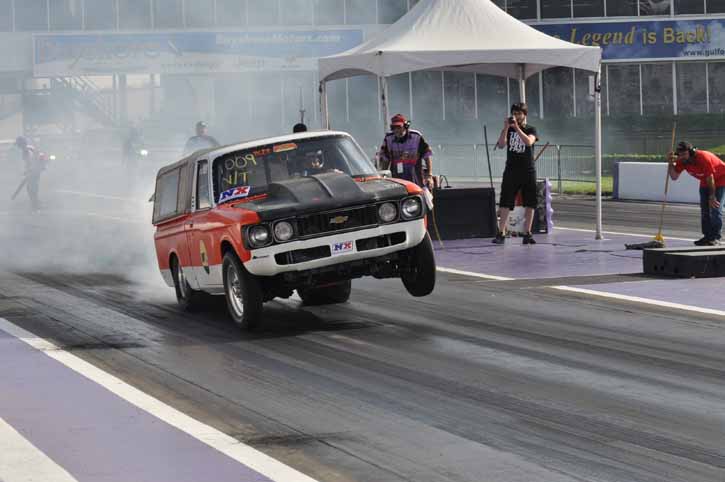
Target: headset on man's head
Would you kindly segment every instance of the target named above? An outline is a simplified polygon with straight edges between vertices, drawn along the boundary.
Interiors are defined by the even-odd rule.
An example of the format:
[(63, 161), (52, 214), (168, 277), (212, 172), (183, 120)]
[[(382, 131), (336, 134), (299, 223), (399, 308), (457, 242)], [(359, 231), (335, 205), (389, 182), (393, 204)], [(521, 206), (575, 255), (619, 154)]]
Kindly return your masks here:
[(391, 119), (391, 128), (396, 122), (403, 121), (402, 125), (406, 130), (410, 128), (411, 124), (410, 120), (405, 117), (404, 115), (400, 114), (395, 114)]
[(676, 152), (682, 152), (686, 151), (690, 153), (690, 159), (692, 159), (697, 151), (697, 148), (695, 147), (690, 143), (686, 141), (682, 141), (677, 144)]

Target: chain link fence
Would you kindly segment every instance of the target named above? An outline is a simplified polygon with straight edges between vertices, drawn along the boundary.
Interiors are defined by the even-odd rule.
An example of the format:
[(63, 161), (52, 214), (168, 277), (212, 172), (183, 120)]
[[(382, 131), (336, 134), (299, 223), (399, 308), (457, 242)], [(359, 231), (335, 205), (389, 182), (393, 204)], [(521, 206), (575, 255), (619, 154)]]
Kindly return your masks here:
[[(495, 182), (500, 182), (506, 164), (506, 151), (502, 149), (494, 149), (494, 144), (488, 144), (488, 154), (485, 144), (437, 144), (432, 146), (435, 174), (445, 175), (451, 181), (478, 182), (488, 182), (491, 178)], [(558, 192), (562, 190), (561, 181), (596, 182), (594, 147), (585, 145), (549, 145), (542, 153), (543, 145), (536, 145), (534, 156), (540, 155), (536, 163), (537, 174), (539, 178), (549, 178)], [(612, 159), (603, 159), (602, 176), (612, 176)]]

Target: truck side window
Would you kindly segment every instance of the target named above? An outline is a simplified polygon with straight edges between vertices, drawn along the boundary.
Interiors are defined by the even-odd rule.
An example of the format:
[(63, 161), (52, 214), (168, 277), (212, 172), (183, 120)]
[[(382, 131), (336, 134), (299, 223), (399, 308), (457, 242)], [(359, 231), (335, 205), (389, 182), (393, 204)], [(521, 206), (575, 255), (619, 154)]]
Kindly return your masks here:
[(203, 160), (198, 162), (197, 169), (196, 198), (196, 209), (207, 209), (211, 207), (211, 198), (209, 188), (209, 165), (207, 160)]
[(157, 204), (155, 207), (156, 211), (156, 218), (161, 219), (177, 214), (177, 204), (179, 188), (180, 169), (176, 169), (166, 173), (158, 179), (155, 200)]

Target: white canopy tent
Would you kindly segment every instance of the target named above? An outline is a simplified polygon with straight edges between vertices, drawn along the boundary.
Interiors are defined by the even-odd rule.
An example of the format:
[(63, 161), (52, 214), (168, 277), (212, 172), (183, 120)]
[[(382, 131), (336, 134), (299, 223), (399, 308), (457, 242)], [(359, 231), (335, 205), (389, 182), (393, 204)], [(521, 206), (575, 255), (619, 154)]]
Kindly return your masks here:
[(595, 147), (596, 169), (596, 238), (601, 239), (602, 226), (601, 205), (601, 98), (598, 79), (601, 61), (601, 49), (597, 47), (580, 46), (547, 35), (508, 15), (489, 0), (422, 0), (394, 24), (355, 48), (336, 55), (319, 59), (319, 69), (323, 126), (329, 128), (325, 82), (360, 75), (375, 75), (379, 78), (384, 119), (388, 120), (387, 95), (387, 77), (407, 72), (424, 71), (458, 71), (519, 78), (520, 98), (525, 101), (525, 79), (549, 67), (565, 66), (590, 71), (596, 74), (595, 105)]

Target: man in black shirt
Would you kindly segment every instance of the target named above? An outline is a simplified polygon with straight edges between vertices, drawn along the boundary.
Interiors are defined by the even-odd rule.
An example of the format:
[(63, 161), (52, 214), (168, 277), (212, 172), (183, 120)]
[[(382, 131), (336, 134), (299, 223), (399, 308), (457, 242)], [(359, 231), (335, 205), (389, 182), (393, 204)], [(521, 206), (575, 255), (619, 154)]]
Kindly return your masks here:
[(524, 221), (527, 233), (523, 236), (523, 244), (536, 244), (531, 232), (534, 212), (537, 206), (536, 171), (533, 156), (533, 145), (538, 140), (536, 128), (527, 124), (527, 117), (528, 109), (526, 103), (514, 103), (511, 108), (511, 116), (504, 121), (504, 125), (497, 143), (497, 147), (502, 148), (507, 147), (507, 159), (502, 182), (499, 204), (499, 223), (498, 232), (493, 242), (497, 244), (504, 244), (506, 235), (506, 228), (510, 212), (514, 207), (516, 195), (521, 189), (525, 211)]

